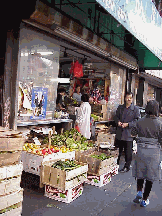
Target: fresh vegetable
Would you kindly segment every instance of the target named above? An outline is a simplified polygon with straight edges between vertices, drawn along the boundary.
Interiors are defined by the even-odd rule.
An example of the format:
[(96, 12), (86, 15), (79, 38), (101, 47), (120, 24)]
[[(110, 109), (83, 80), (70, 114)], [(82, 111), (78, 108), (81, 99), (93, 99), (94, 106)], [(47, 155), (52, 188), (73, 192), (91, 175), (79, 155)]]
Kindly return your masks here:
[(106, 154), (102, 153), (99, 155), (94, 154), (90, 155), (90, 157), (102, 160), (102, 161), (106, 159), (108, 159), (114, 156), (107, 156)]
[(94, 120), (95, 121), (99, 121), (99, 116), (95, 115), (96, 114), (91, 114), (91, 116)]
[(75, 169), (79, 167), (81, 167), (81, 165), (79, 165), (74, 161), (69, 160), (65, 161), (61, 161), (61, 160), (56, 162), (51, 166), (54, 168), (60, 169), (65, 171), (69, 171)]

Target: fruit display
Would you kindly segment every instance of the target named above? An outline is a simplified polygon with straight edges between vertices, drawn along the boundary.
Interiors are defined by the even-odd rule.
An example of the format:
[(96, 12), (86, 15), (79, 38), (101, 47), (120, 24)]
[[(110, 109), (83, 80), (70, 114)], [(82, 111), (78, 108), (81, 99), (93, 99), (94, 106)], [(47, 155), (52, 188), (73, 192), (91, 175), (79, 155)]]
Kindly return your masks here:
[(110, 156), (105, 155), (107, 154), (102, 153), (99, 155), (94, 154), (90, 155), (90, 157), (98, 159), (103, 161), (104, 160), (108, 159), (114, 156), (110, 155)]
[(60, 160), (58, 161), (51, 166), (51, 167), (59, 169), (66, 171), (69, 171), (75, 169), (79, 167), (80, 167), (82, 166), (76, 163), (76, 162), (71, 160), (63, 161)]
[(31, 153), (39, 155), (44, 155), (42, 156), (46, 155), (59, 152), (66, 153), (71, 151), (73, 150), (71, 150), (65, 146), (51, 146), (50, 148), (46, 147), (42, 147), (32, 143), (25, 143), (23, 147), (23, 150), (28, 152)]

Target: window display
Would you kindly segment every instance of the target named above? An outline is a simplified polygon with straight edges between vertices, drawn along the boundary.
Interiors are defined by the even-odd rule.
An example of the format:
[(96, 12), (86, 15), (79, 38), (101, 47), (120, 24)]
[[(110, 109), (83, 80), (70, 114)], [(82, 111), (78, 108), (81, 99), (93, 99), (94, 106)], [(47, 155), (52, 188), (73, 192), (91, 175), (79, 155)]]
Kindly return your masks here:
[(57, 81), (59, 69), (59, 47), (58, 42), (54, 39), (35, 31), (30, 29), (22, 28), (20, 32), (19, 58), (18, 75), (18, 110), (17, 115), (19, 120), (25, 121), (31, 119), (52, 119), (52, 115), (54, 111), (56, 105), (57, 89), (58, 82)]

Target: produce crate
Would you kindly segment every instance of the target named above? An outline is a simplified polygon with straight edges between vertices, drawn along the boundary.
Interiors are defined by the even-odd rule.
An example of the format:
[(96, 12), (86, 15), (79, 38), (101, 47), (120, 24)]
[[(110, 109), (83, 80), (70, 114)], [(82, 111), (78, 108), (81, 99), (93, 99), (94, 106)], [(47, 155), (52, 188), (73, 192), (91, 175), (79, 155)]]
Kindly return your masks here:
[(113, 134), (110, 134), (102, 132), (99, 132), (97, 138), (97, 143), (98, 145), (103, 144), (107, 145), (114, 146), (115, 136), (117, 135)]
[(17, 161), (18, 163), (21, 157), (21, 151), (16, 151), (14, 152), (2, 152), (0, 155), (0, 167), (3, 166), (5, 166), (17, 163)]
[(45, 186), (45, 196), (51, 199), (57, 200), (60, 201), (67, 203), (69, 203), (73, 201), (77, 198), (82, 195), (83, 191), (83, 184), (80, 184), (78, 185), (73, 188), (71, 188), (67, 190), (63, 191), (48, 185)]
[(4, 213), (0, 214), (2, 216), (21, 216), (22, 214), (22, 203), (21, 201), (19, 205), (21, 206), (18, 207), (8, 211)]
[(10, 206), (23, 201), (23, 189), (20, 189), (15, 192), (10, 194), (9, 194), (5, 196), (0, 196), (0, 210), (4, 209)]
[(6, 196), (4, 195), (9, 194), (15, 192), (16, 192), (16, 191), (21, 189), (20, 184), (21, 180), (21, 176), (16, 176), (18, 177), (14, 177), (11, 179), (5, 179), (0, 181), (0, 196)]
[(0, 167), (0, 180), (12, 177), (21, 175), (22, 173), (23, 168), (23, 164), (22, 163), (18, 163), (20, 164), (6, 166), (2, 167)]
[(23, 147), (25, 140), (26, 139), (21, 137), (19, 138), (8, 138), (4, 137), (4, 138), (0, 136), (0, 151), (16, 151), (20, 150), (21, 151)]
[[(90, 154), (85, 155), (81, 155), (80, 160), (80, 162), (87, 163), (88, 165), (88, 174), (95, 175), (99, 175), (99, 176), (103, 174), (107, 171), (109, 165), (111, 165), (114, 161), (114, 157), (112, 157), (108, 159), (103, 160), (103, 161), (99, 159), (95, 158), (92, 158), (91, 155), (94, 154), (99, 155), (103, 153), (96, 151)], [(109, 154), (104, 153), (108, 156), (111, 154)]]
[(111, 170), (111, 175), (114, 176), (118, 174), (119, 165), (115, 164), (114, 164)]
[(57, 162), (55, 161), (49, 161), (47, 162), (42, 163), (42, 178), (41, 176), (42, 182), (43, 184), (52, 186), (61, 190), (66, 190), (70, 188), (72, 188), (81, 183), (85, 181), (87, 177), (88, 165), (83, 163), (77, 162), (76, 163), (82, 166), (70, 171), (66, 171), (59, 169), (51, 167), (54, 162)]
[(79, 161), (79, 160), (81, 156), (82, 155), (89, 154), (95, 151), (97, 149), (94, 147), (86, 150), (82, 150), (78, 151), (80, 150), (76, 151), (75, 152), (75, 160)]
[(107, 173), (100, 175), (92, 175), (88, 174), (87, 179), (85, 182), (85, 183), (100, 187), (101, 187), (107, 184), (111, 181), (111, 172), (107, 172)]
[(31, 153), (24, 151), (22, 151), (21, 160), (23, 163), (23, 169), (26, 173), (27, 172), (41, 176), (41, 168), (42, 162), (53, 160), (68, 159), (73, 160), (71, 159), (75, 159), (75, 151), (71, 152), (63, 153), (60, 152), (51, 154), (44, 156), (39, 155)]

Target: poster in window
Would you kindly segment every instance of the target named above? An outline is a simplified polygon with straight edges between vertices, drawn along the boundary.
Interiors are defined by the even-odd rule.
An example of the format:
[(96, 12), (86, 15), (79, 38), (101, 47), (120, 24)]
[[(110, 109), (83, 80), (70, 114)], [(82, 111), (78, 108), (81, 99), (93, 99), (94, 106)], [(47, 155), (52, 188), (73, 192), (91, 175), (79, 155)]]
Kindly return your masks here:
[(45, 119), (46, 117), (47, 100), (48, 89), (46, 88), (38, 87), (34, 87), (32, 90), (32, 103), (33, 113), (31, 117), (29, 118), (34, 119)]

